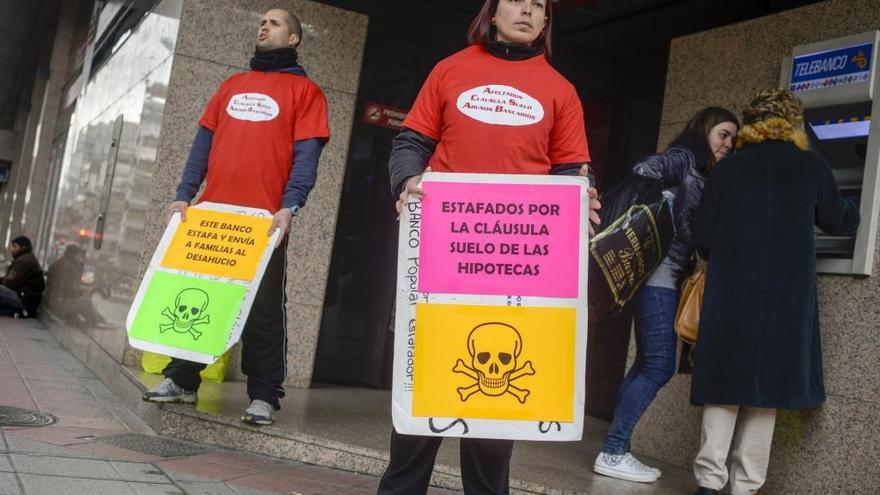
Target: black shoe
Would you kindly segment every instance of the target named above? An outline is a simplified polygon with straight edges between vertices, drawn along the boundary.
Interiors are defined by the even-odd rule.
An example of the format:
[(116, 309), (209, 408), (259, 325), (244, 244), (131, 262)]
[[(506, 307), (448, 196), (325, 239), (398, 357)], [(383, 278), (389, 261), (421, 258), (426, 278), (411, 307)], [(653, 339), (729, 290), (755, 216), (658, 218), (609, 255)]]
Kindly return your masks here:
[(698, 487), (697, 492), (696, 490), (695, 495), (714, 495), (718, 493), (716, 490), (711, 489), (703, 487)]

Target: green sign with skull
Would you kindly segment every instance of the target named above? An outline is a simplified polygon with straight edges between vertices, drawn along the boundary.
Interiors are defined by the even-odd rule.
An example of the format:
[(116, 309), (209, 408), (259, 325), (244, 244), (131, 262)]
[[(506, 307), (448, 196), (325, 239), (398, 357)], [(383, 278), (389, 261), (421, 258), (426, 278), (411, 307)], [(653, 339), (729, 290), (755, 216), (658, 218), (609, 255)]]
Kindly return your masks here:
[(157, 271), (150, 282), (136, 317), (129, 331), (129, 337), (162, 345), (218, 356), (225, 352), (234, 321), (238, 314), (246, 292), (245, 286), (220, 282)]

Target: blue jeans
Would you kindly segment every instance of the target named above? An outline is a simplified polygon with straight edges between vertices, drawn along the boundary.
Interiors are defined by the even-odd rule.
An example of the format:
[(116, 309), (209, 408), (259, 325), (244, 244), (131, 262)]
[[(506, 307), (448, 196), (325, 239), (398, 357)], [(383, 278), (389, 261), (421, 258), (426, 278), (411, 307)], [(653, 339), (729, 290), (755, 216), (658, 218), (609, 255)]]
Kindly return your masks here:
[(0, 284), (0, 316), (12, 316), (16, 313), (21, 312), (24, 308), (23, 303), (17, 291), (9, 288), (4, 285)]
[(624, 454), (630, 451), (630, 439), (635, 426), (658, 392), (675, 373), (676, 336), (674, 332), (674, 320), (678, 303), (678, 292), (672, 289), (645, 286), (641, 289), (634, 300), (634, 319), (637, 353), (634, 363), (626, 375), (621, 385), (611, 427), (602, 448), (602, 452), (615, 455)]

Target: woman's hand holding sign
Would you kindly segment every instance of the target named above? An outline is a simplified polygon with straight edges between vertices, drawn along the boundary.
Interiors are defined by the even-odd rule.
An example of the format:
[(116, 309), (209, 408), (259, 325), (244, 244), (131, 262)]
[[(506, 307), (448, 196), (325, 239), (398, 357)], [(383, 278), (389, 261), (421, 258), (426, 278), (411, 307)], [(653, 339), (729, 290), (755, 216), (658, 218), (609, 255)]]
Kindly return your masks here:
[[(598, 193), (596, 188), (591, 183), (588, 189), (589, 201), (589, 217), (590, 221), (589, 232), (591, 236), (595, 234), (593, 225), (599, 225), (602, 223), (598, 213), (601, 208), (601, 204), (598, 200)], [(583, 165), (579, 172), (579, 176), (584, 177), (589, 177), (589, 169), (588, 165)]]
[[(408, 203), (410, 195), (415, 195), (420, 197), (425, 195), (424, 191), (420, 186), (422, 175), (418, 175), (409, 178), (405, 183), (403, 189), (395, 206), (398, 214), (400, 214), (407, 203)], [(424, 172), (430, 172), (432, 168), (428, 167)]]

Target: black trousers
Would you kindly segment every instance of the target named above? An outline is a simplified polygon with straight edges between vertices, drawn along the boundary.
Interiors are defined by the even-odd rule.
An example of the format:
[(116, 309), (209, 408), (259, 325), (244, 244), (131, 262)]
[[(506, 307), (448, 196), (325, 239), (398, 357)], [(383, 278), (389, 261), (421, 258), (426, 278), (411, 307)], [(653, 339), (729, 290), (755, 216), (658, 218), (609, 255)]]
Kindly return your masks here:
[[(251, 400), (262, 400), (280, 409), (279, 399), (286, 395), (282, 385), (286, 371), (286, 355), (287, 349), (285, 305), (286, 299), (285, 283), (286, 279), (286, 255), (287, 237), (280, 246), (273, 251), (244, 327), (242, 334), (242, 371), (247, 377), (247, 393)], [(173, 358), (163, 371), (163, 375), (171, 379), (178, 385), (187, 390), (196, 391), (201, 383), (200, 371), (207, 365)]]
[[(426, 493), (438, 450), (443, 438), (411, 435), (402, 435), (392, 430), (390, 449), (390, 462), (379, 484), (378, 495), (420, 495)], [(460, 460), (463, 486), (465, 495), (508, 495), (510, 463), (514, 442), (509, 440), (497, 440), (460, 438)]]

